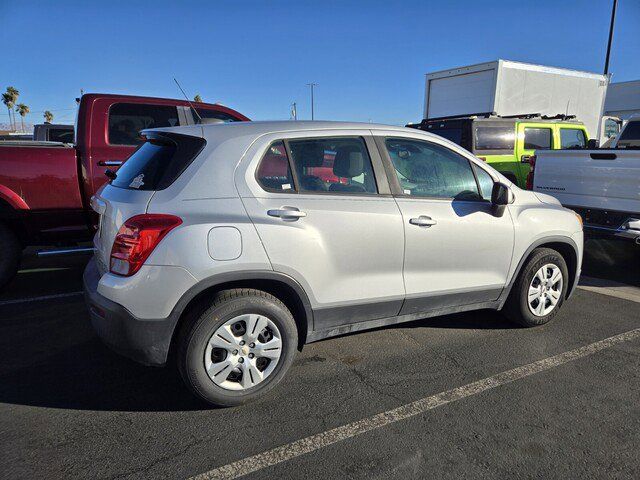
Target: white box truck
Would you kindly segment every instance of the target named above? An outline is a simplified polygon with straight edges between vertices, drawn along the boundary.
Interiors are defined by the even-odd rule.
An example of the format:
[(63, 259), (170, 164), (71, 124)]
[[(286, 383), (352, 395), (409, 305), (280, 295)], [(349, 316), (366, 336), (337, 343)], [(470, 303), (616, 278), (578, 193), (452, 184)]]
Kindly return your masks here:
[(574, 116), (576, 120), (584, 124), (592, 138), (600, 138), (600, 122), (604, 106), (608, 82), (608, 77), (600, 74), (529, 64), (501, 59), (496, 61), (435, 72), (426, 75), (426, 82), (424, 108), (424, 119), (432, 119), (459, 116), (471, 116), (481, 114), (502, 117), (536, 114), (543, 116), (555, 117), (559, 115)]

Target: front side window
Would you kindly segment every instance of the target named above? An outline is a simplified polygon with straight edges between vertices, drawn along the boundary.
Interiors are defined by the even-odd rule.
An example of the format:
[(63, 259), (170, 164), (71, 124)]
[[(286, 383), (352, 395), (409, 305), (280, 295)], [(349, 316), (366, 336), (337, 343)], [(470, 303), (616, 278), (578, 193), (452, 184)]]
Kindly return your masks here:
[(474, 168), (480, 189), (480, 194), (483, 200), (491, 201), (491, 197), (494, 184), (493, 178), (482, 168), (475, 165), (474, 164)]
[(451, 198), (459, 200), (478, 200), (480, 197), (474, 174), (469, 160), (457, 153), (447, 148), (437, 144), (417, 140), (398, 138), (387, 138), (385, 142), (387, 150), (393, 163), (402, 192), (406, 195), (422, 197), (436, 197)]
[(640, 121), (636, 120), (634, 121), (629, 121), (623, 131), (620, 137), (620, 140), (640, 140)]
[(263, 156), (256, 172), (256, 177), (261, 186), (266, 190), (271, 191), (283, 192), (293, 190), (293, 182), (290, 168), (285, 146), (283, 140), (272, 143)]
[(552, 131), (548, 128), (540, 128), (526, 127), (524, 130), (524, 150), (533, 150), (552, 149)]
[(377, 192), (377, 188), (370, 158), (363, 139), (359, 138), (318, 138), (310, 139), (291, 140), (288, 142), (293, 166), (295, 170), (298, 183), (297, 187), (300, 192), (325, 192), (359, 194), (367, 193), (372, 194)]
[(577, 129), (569, 129), (564, 128), (560, 129), (561, 139), (561, 149), (582, 149), (586, 148), (586, 138), (583, 130)]
[(513, 152), (515, 140), (515, 131), (514, 124), (510, 126), (478, 126), (475, 130), (475, 150), (505, 150)]
[(179, 125), (176, 107), (161, 105), (137, 104), (119, 103), (112, 106), (109, 111), (108, 130), (109, 144), (116, 145), (139, 145), (145, 141), (140, 135), (140, 131), (148, 128), (169, 127)]

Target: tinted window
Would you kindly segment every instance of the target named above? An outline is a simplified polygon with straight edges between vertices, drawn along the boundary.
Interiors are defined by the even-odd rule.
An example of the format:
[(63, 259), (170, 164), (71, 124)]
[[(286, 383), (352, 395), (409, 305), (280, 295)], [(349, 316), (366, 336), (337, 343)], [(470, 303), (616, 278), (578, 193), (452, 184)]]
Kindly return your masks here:
[(432, 133), (436, 134), (449, 140), (459, 145), (463, 144), (462, 143), (462, 129), (448, 129), (432, 130), (428, 130)]
[(58, 128), (56, 129), (50, 129), (48, 133), (49, 141), (68, 143), (74, 143), (74, 133), (73, 129), (62, 129)]
[[(234, 116), (224, 112), (211, 109), (196, 108), (197, 112), (202, 119), (213, 119), (220, 120), (224, 122), (235, 122), (240, 120)], [(199, 120), (197, 115), (194, 115), (194, 119), (197, 123)]]
[(543, 149), (550, 149), (552, 144), (551, 141), (552, 136), (551, 133), (551, 129), (545, 128), (524, 128), (524, 149), (528, 150)]
[(256, 173), (256, 177), (261, 186), (266, 190), (279, 191), (293, 190), (293, 181), (284, 143), (281, 140), (272, 144), (264, 155), (259, 165)]
[(141, 190), (161, 190), (171, 185), (196, 157), (205, 145), (205, 140), (201, 138), (175, 134), (165, 134), (147, 141), (134, 152), (117, 172), (117, 176), (110, 184), (122, 188)]
[(452, 198), (464, 200), (479, 199), (477, 184), (469, 160), (447, 148), (436, 144), (416, 140), (391, 138), (386, 140), (386, 146), (394, 166), (403, 193), (412, 196), (441, 197)]
[(474, 168), (480, 189), (480, 194), (484, 200), (490, 201), (494, 182), (493, 178), (483, 169), (479, 167), (474, 165)]
[(122, 103), (111, 106), (109, 113), (109, 143), (116, 145), (137, 145), (143, 143), (144, 139), (140, 137), (139, 132), (144, 129), (151, 128), (177, 126), (178, 122), (177, 111), (176, 107), (168, 106), (141, 104), (131, 104)]
[(377, 189), (370, 159), (363, 138), (319, 138), (318, 139), (290, 140), (289, 146), (298, 182), (297, 186), (300, 191), (346, 193), (376, 193)]
[(640, 121), (630, 121), (626, 126), (620, 137), (620, 140), (640, 140)]
[(583, 131), (578, 129), (572, 129), (560, 128), (561, 140), (561, 149), (581, 149), (586, 148), (586, 140), (585, 135)]
[(475, 130), (475, 150), (506, 150), (513, 151), (515, 140), (515, 129), (513, 125), (509, 126), (478, 126)]

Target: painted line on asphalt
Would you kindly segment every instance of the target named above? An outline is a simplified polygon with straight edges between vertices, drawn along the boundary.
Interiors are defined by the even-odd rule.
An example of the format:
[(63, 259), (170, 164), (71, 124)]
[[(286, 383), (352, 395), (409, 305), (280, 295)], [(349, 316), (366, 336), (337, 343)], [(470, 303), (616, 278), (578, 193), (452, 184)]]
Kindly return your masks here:
[(293, 459), (337, 443), (415, 416), (436, 408), (554, 368), (566, 363), (585, 357), (614, 346), (640, 337), (640, 328), (638, 328), (591, 344), (503, 372), (469, 384), (439, 393), (366, 418), (325, 431), (219, 467), (191, 478), (190, 480), (203, 480), (234, 479)]
[(17, 304), (24, 303), (41, 301), (82, 295), (84, 293), (81, 291), (72, 292), (59, 294), (55, 294), (28, 298), (0, 301), (0, 306)]

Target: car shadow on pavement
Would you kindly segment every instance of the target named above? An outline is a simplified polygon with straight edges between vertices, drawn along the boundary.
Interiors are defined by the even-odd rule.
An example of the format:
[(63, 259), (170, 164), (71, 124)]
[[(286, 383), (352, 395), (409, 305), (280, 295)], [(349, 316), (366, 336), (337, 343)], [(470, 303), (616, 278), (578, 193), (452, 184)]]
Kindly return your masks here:
[[(16, 328), (14, 338), (5, 336), (0, 343), (0, 402), (4, 403), (65, 409), (111, 411), (177, 411), (210, 409), (205, 403), (199, 401), (187, 391), (176, 368), (163, 368), (145, 367), (109, 351), (90, 330), (87, 318), (76, 318), (72, 322), (83, 334), (58, 334), (52, 331), (61, 327), (57, 322), (42, 325), (38, 332), (25, 337), (24, 331)], [(9, 348), (4, 347), (13, 344), (21, 347)]]

